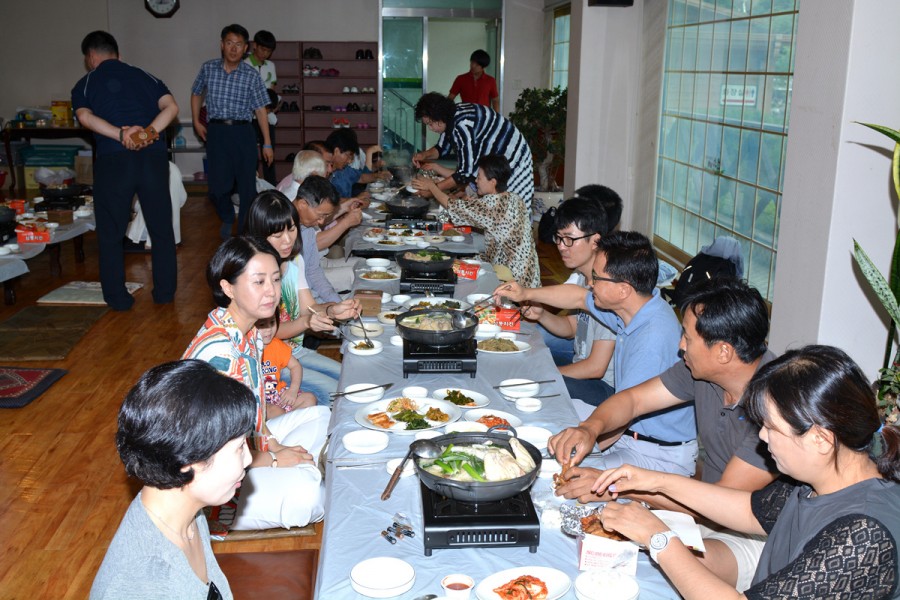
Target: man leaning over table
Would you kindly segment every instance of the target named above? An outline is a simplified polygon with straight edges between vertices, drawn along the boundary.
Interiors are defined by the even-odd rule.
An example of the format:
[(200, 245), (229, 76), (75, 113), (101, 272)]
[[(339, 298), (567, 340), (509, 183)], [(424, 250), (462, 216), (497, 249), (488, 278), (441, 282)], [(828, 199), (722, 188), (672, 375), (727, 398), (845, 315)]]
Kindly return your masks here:
[[(94, 31), (85, 37), (82, 44), (85, 66), (90, 72), (74, 86), (71, 93), (73, 108), (81, 125), (94, 132), (97, 143), (97, 155), (94, 167), (94, 193), (100, 276), (104, 300), (113, 310), (129, 310), (135, 301), (126, 289), (123, 242), (131, 216), (134, 197), (138, 194), (152, 244), (153, 300), (158, 304), (173, 302), (177, 284), (177, 265), (169, 182), (169, 165), (166, 150), (165, 129), (178, 114), (178, 106), (165, 84), (143, 70), (120, 61), (117, 43), (112, 35), (104, 31)], [(147, 142), (136, 143), (131, 137), (147, 127)]]
[[(259, 73), (243, 60), (248, 44), (249, 33), (241, 25), (233, 24), (222, 29), (221, 36), (222, 57), (204, 62), (192, 86), (191, 107), (194, 127), (200, 139), (205, 140), (209, 167), (208, 180), (210, 197), (222, 222), (220, 232), (223, 239), (230, 237), (234, 220), (234, 212), (231, 196), (232, 188), (236, 185), (240, 201), (238, 217), (238, 234), (242, 232), (247, 211), (256, 193), (257, 137), (251, 120), (254, 113), (263, 139), (263, 160), (270, 165), (274, 159), (266, 112), (269, 97)], [(200, 121), (200, 112), (205, 97), (208, 117), (208, 127)]]
[[(569, 456), (574, 448), (571, 464), (577, 464), (593, 445), (592, 441), (605, 431), (611, 431), (642, 415), (689, 403), (694, 403), (698, 432), (704, 444), (703, 481), (730, 488), (752, 491), (761, 489), (776, 479), (777, 471), (766, 447), (759, 438), (759, 428), (747, 419), (741, 401), (745, 388), (758, 369), (776, 357), (766, 346), (769, 324), (766, 304), (757, 290), (736, 279), (716, 279), (690, 293), (682, 307), (683, 331), (680, 347), (683, 359), (662, 374), (640, 385), (613, 395), (578, 427), (565, 429), (550, 440), (549, 446), (557, 457)], [(766, 537), (744, 534), (706, 526), (702, 528), (706, 551), (701, 561), (718, 576), (742, 591), (750, 586)], [(591, 467), (571, 467), (566, 474), (568, 481), (557, 490), (558, 494), (585, 502), (599, 500), (589, 489), (600, 473)], [(683, 510), (681, 506), (662, 495), (630, 495), (659, 508)]]
[[(680, 326), (672, 308), (661, 298), (656, 287), (658, 266), (656, 254), (647, 238), (638, 232), (612, 232), (598, 240), (599, 251), (594, 261), (591, 274), (592, 290), (569, 284), (537, 288), (523, 288), (515, 282), (499, 286), (494, 293), (520, 303), (539, 303), (560, 308), (586, 310), (617, 334), (613, 358), (617, 389), (624, 390), (656, 377), (677, 362)], [(598, 468), (610, 469), (626, 464), (637, 464), (645, 468), (690, 476), (694, 475), (697, 455), (696, 428), (693, 406), (681, 406), (640, 417), (604, 434), (598, 441), (603, 452), (597, 459)]]

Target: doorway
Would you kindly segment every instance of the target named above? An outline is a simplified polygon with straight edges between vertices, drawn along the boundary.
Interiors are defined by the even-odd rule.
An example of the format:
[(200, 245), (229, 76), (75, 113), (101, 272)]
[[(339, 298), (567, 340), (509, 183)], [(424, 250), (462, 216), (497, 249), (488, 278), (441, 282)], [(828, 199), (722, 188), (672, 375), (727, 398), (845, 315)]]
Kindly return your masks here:
[[(414, 119), (414, 107), (421, 95), (432, 90), (447, 95), (455, 77), (469, 70), (469, 56), (474, 50), (483, 49), (493, 58), (486, 72), (498, 80), (498, 88), (502, 91), (502, 35), (501, 31), (502, 0), (490, 0), (478, 3), (482, 8), (472, 10), (470, 2), (461, 2), (466, 8), (411, 8), (408, 1), (385, 0), (382, 10), (381, 33), (382, 62), (381, 83), (382, 98), (381, 139), (385, 152), (407, 162), (413, 153), (435, 145), (438, 137)], [(443, 5), (455, 4), (444, 0)]]

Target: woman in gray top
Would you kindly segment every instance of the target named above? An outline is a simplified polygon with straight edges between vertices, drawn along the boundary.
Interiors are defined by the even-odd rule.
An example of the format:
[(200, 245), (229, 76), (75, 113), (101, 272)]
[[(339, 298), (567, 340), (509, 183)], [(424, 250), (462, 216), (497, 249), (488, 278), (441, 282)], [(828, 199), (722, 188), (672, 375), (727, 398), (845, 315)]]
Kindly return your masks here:
[(157, 366), (146, 372), (128, 394), (119, 412), (116, 444), (127, 473), (143, 483), (143, 487), (128, 509), (110, 545), (92, 586), (90, 597), (94, 599), (157, 599), (184, 598), (231, 600), (233, 594), (212, 552), (206, 520), (200, 511), (205, 506), (223, 504), (233, 497), (251, 460), (245, 437), (253, 429), (257, 413), (257, 401), (251, 391), (241, 383), (220, 373), (207, 363), (199, 360), (183, 360)]
[[(827, 346), (809, 346), (787, 353), (762, 367), (747, 387), (743, 399), (749, 417), (761, 425), (760, 435), (784, 477), (756, 492), (733, 490), (674, 475), (641, 470), (627, 465), (600, 475), (593, 488), (617, 493), (634, 490), (662, 493), (716, 522), (741, 532), (769, 535), (750, 588), (742, 595), (703, 567), (680, 540), (660, 520), (638, 504), (608, 504), (601, 514), (603, 525), (649, 547), (650, 554), (685, 598), (760, 598), (899, 599), (898, 544), (900, 537), (900, 428), (882, 424), (869, 381), (856, 364), (841, 350)], [(881, 438), (883, 451), (876, 459), (870, 455), (877, 437)]]

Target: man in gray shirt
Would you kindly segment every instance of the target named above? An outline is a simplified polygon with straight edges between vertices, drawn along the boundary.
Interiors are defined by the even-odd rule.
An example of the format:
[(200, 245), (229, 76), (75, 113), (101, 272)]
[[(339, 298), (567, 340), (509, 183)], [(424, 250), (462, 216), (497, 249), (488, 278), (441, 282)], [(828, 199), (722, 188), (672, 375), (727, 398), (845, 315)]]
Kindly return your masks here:
[(333, 185), (326, 178), (316, 175), (309, 175), (298, 188), (294, 204), (298, 212), (301, 223), (300, 233), (302, 245), (302, 256), (307, 282), (316, 302), (340, 302), (341, 298), (325, 275), (320, 263), (321, 256), (316, 241), (319, 228), (337, 211), (340, 201), (339, 195)]
[[(754, 491), (764, 487), (776, 478), (777, 470), (758, 435), (759, 429), (746, 418), (740, 400), (747, 385), (759, 367), (775, 358), (766, 346), (769, 324), (767, 307), (758, 291), (737, 280), (717, 279), (699, 288), (686, 299), (683, 308), (683, 330), (680, 346), (683, 359), (657, 377), (613, 395), (597, 408), (587, 420), (575, 428), (569, 428), (551, 438), (550, 449), (578, 447), (590, 449), (599, 434), (625, 427), (636, 417), (682, 404), (694, 402), (699, 438), (705, 450), (702, 480), (727, 487)], [(755, 536), (705, 529), (704, 536), (706, 551), (702, 560), (709, 569), (741, 591), (749, 587), (764, 541)], [(585, 502), (599, 500), (589, 491), (598, 474), (596, 469), (575, 466), (567, 472), (568, 480), (556, 493)], [(658, 508), (685, 510), (664, 496), (634, 494), (634, 498), (644, 500)], [(578, 463), (586, 452), (581, 451), (572, 461)]]

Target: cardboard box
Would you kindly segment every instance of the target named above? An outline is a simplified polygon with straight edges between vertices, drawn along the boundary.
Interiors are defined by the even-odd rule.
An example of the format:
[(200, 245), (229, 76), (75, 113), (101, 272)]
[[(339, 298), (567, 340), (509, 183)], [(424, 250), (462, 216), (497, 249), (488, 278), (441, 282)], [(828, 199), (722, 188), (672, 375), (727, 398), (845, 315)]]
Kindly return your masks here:
[(521, 316), (518, 308), (504, 308), (498, 307), (496, 310), (496, 324), (500, 325), (501, 329), (508, 331), (519, 331), (521, 324)]
[(359, 288), (354, 294), (354, 298), (360, 302), (361, 310), (363, 316), (376, 316), (381, 312), (382, 294), (380, 290), (367, 289)]
[(47, 210), (47, 220), (61, 224), (71, 224), (74, 220), (74, 210)]
[(631, 541), (618, 541), (603, 537), (589, 534), (585, 534), (580, 538), (577, 546), (579, 570), (606, 569), (612, 569), (632, 575), (636, 575), (637, 562), (639, 547)]
[(460, 233), (460, 234), (467, 235), (472, 233), (472, 226), (460, 226), (454, 225), (450, 223), (444, 223), (442, 227), (442, 231), (445, 231), (449, 229), (454, 229)]
[(51, 231), (44, 229), (39, 230), (32, 227), (21, 225), (16, 226), (17, 242), (20, 243), (46, 243), (51, 241)]
[(453, 270), (457, 275), (461, 279), (473, 280), (477, 279), (478, 272), (480, 268), (480, 262), (470, 262), (458, 260), (453, 262)]

